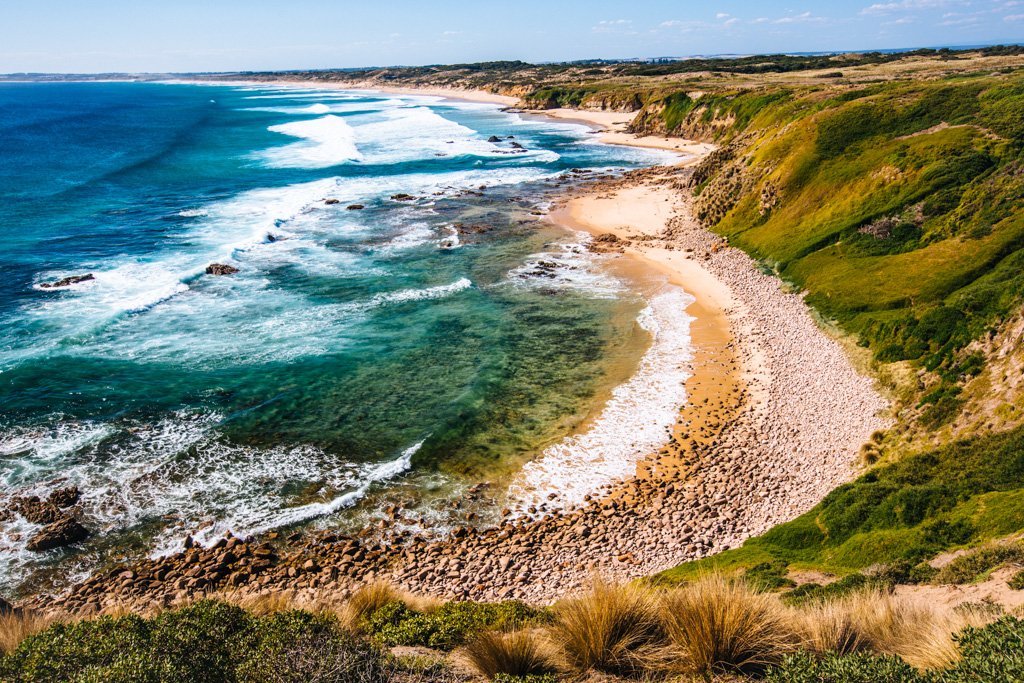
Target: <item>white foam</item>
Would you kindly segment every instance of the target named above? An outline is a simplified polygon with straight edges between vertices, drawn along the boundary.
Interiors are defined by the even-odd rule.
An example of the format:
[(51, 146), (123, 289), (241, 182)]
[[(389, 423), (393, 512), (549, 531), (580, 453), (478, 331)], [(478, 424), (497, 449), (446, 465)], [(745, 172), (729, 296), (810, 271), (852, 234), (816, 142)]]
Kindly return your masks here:
[(356, 146), (354, 130), (344, 119), (333, 115), (328, 115), (320, 118), (271, 126), (268, 130), (293, 137), (302, 138), (303, 142), (296, 143), (268, 150), (262, 153), (268, 165), (280, 168), (324, 168), (352, 161), (360, 161), (363, 157)]
[[(46, 495), (56, 482), (79, 485), (83, 493), (80, 503), (84, 523), (98, 533), (117, 533), (161, 517), (169, 524), (154, 541), (154, 555), (179, 550), (182, 539), (191, 532), (200, 543), (212, 543), (228, 531), (245, 536), (325, 516), (354, 505), (373, 488), (408, 472), (422, 441), (404, 450), (396, 459), (375, 464), (338, 463), (337, 457), (310, 446), (256, 449), (226, 444), (216, 434), (221, 415), (178, 413), (156, 424), (123, 424), (130, 440), (102, 452), (89, 446), (113, 434), (112, 428), (102, 425), (64, 423), (32, 433), (26, 430), (0, 437), (0, 443), (22, 455), (16, 464), (5, 457), (0, 466), (6, 486), (0, 493), (0, 505), (15, 495)], [(0, 553), (14, 557), (0, 572), (0, 576), (19, 572), (39, 560), (10, 537), (36, 528), (18, 519), (0, 520)], [(322, 501), (296, 502), (281, 490), (290, 483), (314, 489)], [(15, 471), (30, 466), (32, 475)]]
[(187, 209), (179, 212), (178, 216), (188, 218), (203, 217), (209, 214), (205, 209)]
[(614, 299), (627, 290), (624, 283), (599, 267), (599, 263), (605, 258), (590, 252), (588, 246), (592, 239), (590, 235), (577, 232), (576, 241), (561, 242), (548, 245), (547, 251), (531, 255), (522, 266), (510, 271), (506, 281), (513, 286), (545, 289), (570, 290), (585, 294), (593, 298)]
[[(585, 433), (569, 437), (548, 448), (535, 460), (525, 465), (510, 487), (509, 494), (521, 509), (546, 504), (548, 509), (573, 507), (582, 504), (586, 495), (595, 493), (603, 486), (635, 476), (637, 462), (667, 443), (686, 398), (685, 383), (691, 374), (692, 349), (689, 326), (694, 319), (684, 311), (695, 299), (679, 288), (672, 287), (652, 298), (637, 320), (638, 324), (652, 336), (652, 342), (633, 377), (615, 389), (599, 416)], [(557, 492), (560, 496), (553, 502), (546, 500), (549, 492)]]

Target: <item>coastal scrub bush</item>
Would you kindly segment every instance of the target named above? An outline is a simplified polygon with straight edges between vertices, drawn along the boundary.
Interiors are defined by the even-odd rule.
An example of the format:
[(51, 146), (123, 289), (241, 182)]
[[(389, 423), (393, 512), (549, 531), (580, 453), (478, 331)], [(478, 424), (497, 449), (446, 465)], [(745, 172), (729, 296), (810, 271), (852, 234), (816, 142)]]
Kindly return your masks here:
[(486, 629), (507, 630), (524, 626), (541, 624), (550, 619), (550, 615), (516, 600), (497, 603), (449, 602), (434, 609), (422, 612), (414, 610), (401, 602), (387, 603), (365, 617), (360, 626), (379, 641), (390, 646), (422, 646), (445, 650), (451, 650), (465, 643), (470, 636)]
[(733, 674), (756, 675), (780, 661), (783, 655), (792, 650), (794, 635), (776, 598), (769, 594), (755, 592), (742, 581), (714, 574), (667, 593), (662, 597), (662, 614), (667, 635), (680, 654), (680, 666), (685, 671), (709, 677), (716, 674)]
[(785, 588), (790, 588), (796, 585), (793, 581), (787, 578), (788, 564), (783, 561), (773, 561), (759, 564), (745, 570), (743, 576), (744, 581), (755, 590), (764, 591), (773, 591)]
[(884, 590), (890, 587), (890, 583), (886, 580), (874, 577), (869, 577), (860, 573), (855, 573), (828, 584), (806, 583), (783, 595), (784, 602), (791, 605), (800, 605), (818, 602), (834, 601), (838, 599), (866, 589), (873, 589)]
[(555, 621), (551, 628), (553, 640), (563, 655), (569, 667), (580, 672), (595, 670), (615, 675), (634, 676), (659, 666), (665, 650), (665, 638), (656, 600), (650, 592), (634, 586), (615, 586), (597, 580), (589, 591), (577, 597), (561, 602), (555, 606)]
[(1014, 617), (1005, 617), (984, 627), (968, 627), (956, 636), (963, 658), (954, 666), (936, 675), (935, 683), (959, 683), (963, 681), (974, 681), (980, 683), (999, 683), (1024, 680), (1024, 622)]
[(295, 610), (272, 615), (261, 620), (250, 635), (234, 646), (238, 655), (237, 680), (249, 683), (331, 683), (343, 681), (354, 683), (373, 683), (386, 680), (386, 671), (382, 653), (368, 641), (360, 640), (344, 629), (334, 615), (316, 614)]
[(500, 674), (518, 679), (543, 676), (553, 674), (555, 669), (552, 659), (539, 635), (534, 632), (523, 630), (506, 633), (491, 630), (487, 630), (480, 633), (469, 641), (463, 650), (468, 660), (479, 673), (489, 679), (494, 679)]
[(780, 666), (770, 671), (765, 678), (765, 683), (927, 683), (927, 679), (911, 666), (896, 656), (880, 656), (863, 653), (844, 656), (834, 654), (819, 658), (805, 652), (786, 657)]
[(205, 600), (183, 608), (166, 611), (149, 620), (133, 615), (59, 623), (25, 639), (12, 653), (0, 659), (0, 679), (6, 683), (195, 683), (389, 683), (394, 669), (375, 645), (348, 632), (334, 615), (294, 611), (281, 612), (261, 617), (224, 602)]
[(53, 681), (109, 681), (113, 683), (146, 683), (159, 681), (158, 668), (150, 650), (151, 624), (137, 615), (117, 618), (104, 616), (94, 620), (56, 624), (38, 634), (28, 637), (11, 653), (0, 661), (0, 680), (24, 683), (49, 683)]
[(1013, 575), (1008, 581), (1008, 587), (1012, 590), (1024, 590), (1024, 570), (1020, 570)]
[(948, 564), (940, 569), (932, 581), (938, 584), (952, 584), (956, 585), (974, 582), (985, 577), (993, 570), (1007, 563), (1019, 563), (1024, 562), (1024, 544), (1014, 543), (987, 546), (975, 549), (954, 559)]

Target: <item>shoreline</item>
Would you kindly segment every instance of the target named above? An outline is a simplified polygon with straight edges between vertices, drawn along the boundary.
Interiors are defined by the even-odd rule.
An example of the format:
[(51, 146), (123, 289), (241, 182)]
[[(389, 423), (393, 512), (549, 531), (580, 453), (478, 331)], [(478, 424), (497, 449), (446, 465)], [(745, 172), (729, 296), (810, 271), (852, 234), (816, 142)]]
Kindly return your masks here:
[[(457, 599), (519, 599), (546, 603), (584, 586), (597, 573), (618, 581), (643, 577), (724, 550), (810, 509), (829, 491), (852, 478), (857, 448), (887, 422), (878, 415), (888, 407), (868, 379), (856, 374), (839, 344), (818, 329), (801, 297), (783, 291), (779, 281), (758, 271), (751, 259), (696, 223), (682, 182), (711, 146), (672, 140), (672, 149), (693, 155), (676, 166), (650, 168), (569, 190), (548, 219), (565, 228), (615, 236), (609, 250), (681, 288), (697, 300), (684, 309), (691, 316), (692, 372), (686, 383), (687, 398), (667, 444), (654, 453), (640, 453), (635, 476), (587, 497), (584, 505), (534, 520), (508, 515), (496, 526), (480, 529), (467, 524), (445, 538), (412, 536), (400, 531), (404, 511), (389, 508), (390, 522), (351, 537), (311, 530), (282, 541), (275, 532), (249, 542), (229, 537), (208, 548), (190, 547), (183, 553), (92, 576), (63, 599), (37, 601), (43, 606), (84, 613), (115, 605), (169, 604), (227, 591), (240, 595), (283, 593), (314, 600), (344, 599), (357, 585), (383, 579), (418, 594)], [(471, 489), (466, 502), (490, 500), (486, 484)], [(600, 125), (593, 117), (575, 116), (576, 121)], [(287, 82), (291, 86), (322, 87), (326, 84)]]

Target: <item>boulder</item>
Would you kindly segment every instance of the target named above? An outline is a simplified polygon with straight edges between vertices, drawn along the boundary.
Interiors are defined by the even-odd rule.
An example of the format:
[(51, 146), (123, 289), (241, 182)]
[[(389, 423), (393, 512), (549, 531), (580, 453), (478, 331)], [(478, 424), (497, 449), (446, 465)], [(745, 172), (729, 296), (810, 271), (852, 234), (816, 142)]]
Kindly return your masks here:
[(78, 283), (95, 280), (94, 274), (89, 273), (88, 274), (65, 277), (55, 282), (49, 283), (43, 283), (39, 286), (44, 289), (57, 288), (64, 288)]
[(47, 501), (43, 501), (35, 495), (30, 497), (17, 497), (13, 499), (9, 509), (20, 515), (32, 524), (46, 525), (52, 523), (62, 516), (58, 508), (53, 504)]
[(412, 201), (417, 198), (413, 196), (405, 193), (400, 193), (392, 196), (391, 195), (391, 199), (397, 201)]
[(608, 243), (612, 244), (620, 242), (620, 240), (618, 236), (612, 233), (603, 233), (595, 238), (596, 242), (604, 243)]
[(324, 202), (325, 205), (335, 205), (340, 203), (340, 200), (332, 198), (330, 199), (326, 199)]
[(73, 485), (52, 491), (48, 497), (47, 502), (58, 508), (67, 508), (76, 504), (81, 499), (81, 490), (76, 486)]
[(240, 272), (238, 268), (224, 264), (215, 263), (208, 266), (205, 271), (207, 275), (222, 276), (234, 274)]
[(346, 209), (351, 211), (356, 210), (362, 210), (365, 208), (364, 205), (360, 204), (353, 204), (346, 207)]
[(44, 551), (69, 545), (85, 540), (91, 533), (72, 517), (63, 517), (44, 527), (30, 539), (26, 547), (31, 551)]
[(488, 138), (488, 142), (492, 143), (496, 143), (501, 142), (501, 138), (493, 135)]

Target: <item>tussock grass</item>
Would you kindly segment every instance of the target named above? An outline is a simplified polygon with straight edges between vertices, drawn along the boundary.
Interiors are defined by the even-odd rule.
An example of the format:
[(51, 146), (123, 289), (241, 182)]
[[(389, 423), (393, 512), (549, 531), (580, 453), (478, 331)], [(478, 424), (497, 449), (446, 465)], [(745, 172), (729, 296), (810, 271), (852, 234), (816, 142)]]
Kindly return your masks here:
[(18, 610), (0, 614), (0, 654), (8, 654), (12, 652), (27, 638), (43, 631), (58, 621), (56, 617), (42, 613), (26, 610)]
[(409, 596), (400, 591), (391, 584), (386, 582), (375, 582), (363, 586), (352, 595), (346, 605), (348, 616), (354, 624), (362, 621), (386, 605), (394, 603), (401, 603), (408, 606)]
[(555, 606), (555, 620), (550, 632), (568, 667), (581, 672), (596, 670), (616, 675), (635, 676), (660, 666), (666, 645), (656, 597), (651, 592), (635, 586), (615, 586), (600, 580), (596, 580), (589, 591), (575, 598), (567, 600)]
[(792, 627), (787, 622), (785, 611), (774, 595), (756, 592), (742, 581), (716, 574), (703, 577), (685, 587), (666, 592), (660, 601), (665, 630), (671, 642), (679, 651), (681, 668), (689, 672), (709, 677), (716, 674), (759, 674), (795, 649), (796, 641)]
[(481, 633), (464, 646), (463, 653), (472, 666), (482, 675), (489, 679), (493, 679), (500, 674), (516, 677), (537, 676), (554, 673), (556, 669), (547, 644), (541, 635), (534, 631), (521, 630), (507, 633), (489, 630)]
[(843, 604), (837, 601), (815, 603), (792, 611), (791, 619), (802, 647), (818, 655), (826, 655), (830, 653), (846, 655), (869, 650), (870, 644), (861, 631), (850, 610)]

